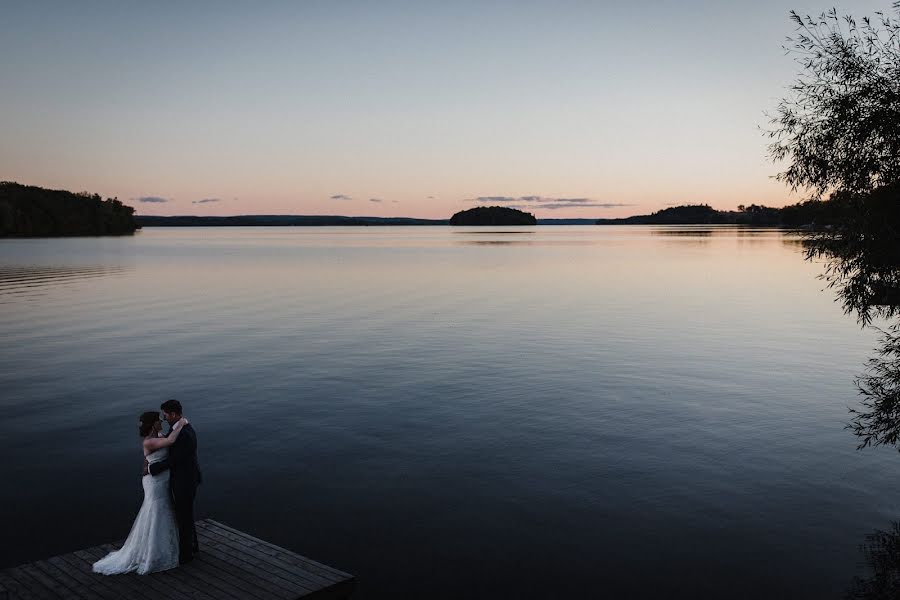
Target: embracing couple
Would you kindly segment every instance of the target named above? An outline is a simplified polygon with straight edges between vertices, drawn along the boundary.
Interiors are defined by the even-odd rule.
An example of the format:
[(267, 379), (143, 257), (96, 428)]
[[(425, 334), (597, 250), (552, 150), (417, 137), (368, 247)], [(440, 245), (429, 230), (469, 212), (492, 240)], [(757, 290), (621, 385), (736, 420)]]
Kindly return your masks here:
[[(197, 441), (195, 431), (184, 415), (179, 400), (170, 399), (161, 405), (161, 414), (155, 411), (142, 413), (138, 424), (145, 458), (143, 479), (144, 500), (123, 547), (93, 564), (94, 572), (108, 575), (132, 572), (143, 574), (166, 570), (191, 561), (198, 548), (193, 506), (197, 487), (201, 480), (197, 459)], [(168, 435), (162, 434), (161, 416), (171, 426)]]

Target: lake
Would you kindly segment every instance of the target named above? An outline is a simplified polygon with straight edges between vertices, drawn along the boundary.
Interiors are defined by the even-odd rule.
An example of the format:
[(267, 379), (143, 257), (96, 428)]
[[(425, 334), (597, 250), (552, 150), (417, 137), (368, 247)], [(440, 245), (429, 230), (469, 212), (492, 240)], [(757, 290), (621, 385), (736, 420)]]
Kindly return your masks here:
[(0, 566), (8, 566), (125, 537), (141, 502), (139, 414), (172, 397), (180, 400), (197, 431), (204, 482), (198, 494), (198, 515), (211, 517), (358, 576), (357, 598), (621, 597), (840, 598), (860, 569), (863, 538), (900, 516), (898, 457), (890, 448), (856, 450), (857, 439), (844, 428), (857, 395), (853, 381), (876, 346), (877, 336), (846, 315), (818, 275), (822, 266), (804, 260), (797, 235), (777, 230), (722, 227), (542, 226), (518, 228), (384, 227), (336, 228), (148, 228), (132, 237), (0, 240), (0, 447), (6, 484), (0, 487)]

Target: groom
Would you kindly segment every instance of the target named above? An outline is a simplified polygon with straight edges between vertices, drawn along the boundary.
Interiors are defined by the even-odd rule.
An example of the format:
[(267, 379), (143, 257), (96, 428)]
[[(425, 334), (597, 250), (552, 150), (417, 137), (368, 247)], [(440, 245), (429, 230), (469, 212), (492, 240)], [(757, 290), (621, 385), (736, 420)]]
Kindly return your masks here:
[[(191, 423), (184, 426), (176, 441), (170, 448), (167, 458), (149, 465), (149, 473), (155, 476), (168, 469), (171, 471), (169, 483), (175, 515), (179, 530), (179, 563), (184, 564), (192, 560), (194, 555), (199, 549), (194, 521), (194, 501), (197, 487), (202, 481), (197, 459), (197, 438)], [(168, 422), (170, 428), (182, 418), (182, 406), (178, 400), (170, 399), (161, 404), (162, 417)]]

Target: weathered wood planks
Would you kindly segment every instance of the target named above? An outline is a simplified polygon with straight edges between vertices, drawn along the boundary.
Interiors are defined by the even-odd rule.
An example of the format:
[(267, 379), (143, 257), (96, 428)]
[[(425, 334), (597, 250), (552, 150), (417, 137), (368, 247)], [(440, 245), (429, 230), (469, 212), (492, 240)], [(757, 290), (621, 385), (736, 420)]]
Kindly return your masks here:
[(117, 549), (118, 545), (106, 544), (0, 571), (0, 600), (47, 600), (61, 598), (77, 600), (116, 600), (122, 598), (141, 600), (298, 600), (335, 600), (349, 597), (356, 583), (353, 576), (210, 519), (197, 522), (197, 530), (201, 551), (191, 563), (168, 571), (141, 576), (134, 574), (103, 576), (92, 572), (92, 564), (110, 551)]

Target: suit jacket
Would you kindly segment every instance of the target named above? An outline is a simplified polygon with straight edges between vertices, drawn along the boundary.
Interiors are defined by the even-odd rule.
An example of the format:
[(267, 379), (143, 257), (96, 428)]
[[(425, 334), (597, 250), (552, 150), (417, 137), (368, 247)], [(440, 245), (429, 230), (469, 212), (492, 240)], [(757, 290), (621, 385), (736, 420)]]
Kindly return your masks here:
[(170, 487), (174, 492), (182, 494), (193, 494), (202, 478), (197, 459), (197, 440), (196, 433), (192, 425), (188, 423), (181, 431), (174, 444), (170, 446), (167, 458), (149, 465), (148, 469), (151, 475), (157, 475), (167, 469), (171, 471), (170, 478)]

